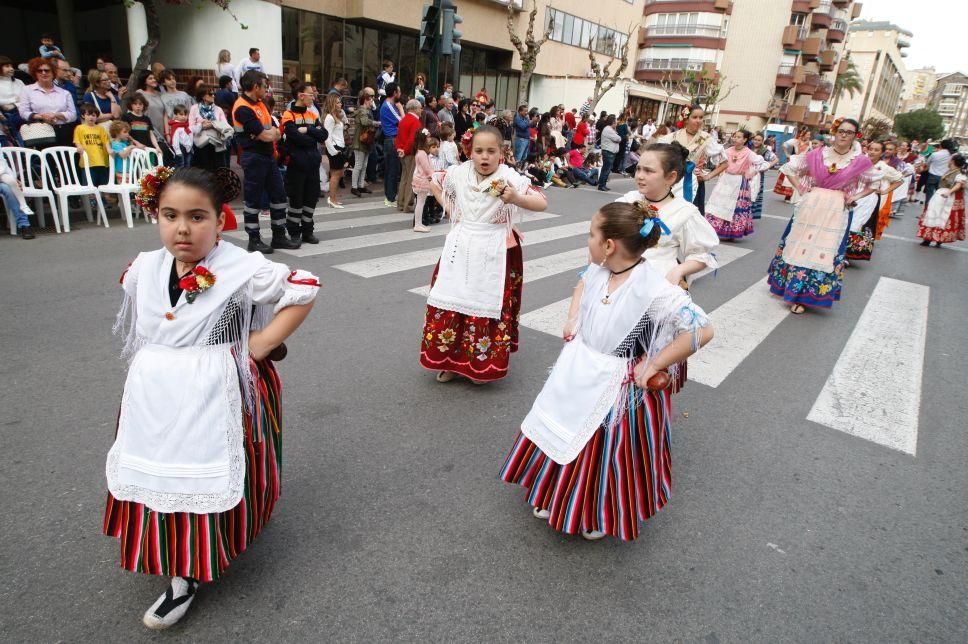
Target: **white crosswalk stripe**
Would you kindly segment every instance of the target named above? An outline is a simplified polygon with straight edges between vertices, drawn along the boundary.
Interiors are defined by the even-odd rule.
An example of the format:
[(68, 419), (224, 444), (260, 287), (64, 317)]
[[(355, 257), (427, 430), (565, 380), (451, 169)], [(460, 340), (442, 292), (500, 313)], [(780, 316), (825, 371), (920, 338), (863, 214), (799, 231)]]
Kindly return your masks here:
[[(335, 265), (336, 268), (359, 276), (369, 278), (434, 265), (440, 257), (441, 247), (433, 248)], [(522, 245), (526, 246), (587, 234), (589, 229), (588, 221), (532, 230), (525, 230)], [(546, 212), (529, 216), (527, 221), (550, 218)]]
[[(533, 259), (524, 262), (524, 284), (550, 276), (570, 271), (577, 271), (588, 264), (588, 253), (587, 248), (582, 248)], [(429, 295), (430, 286), (427, 285), (409, 290), (409, 292), (424, 296)]]
[[(532, 329), (556, 336), (560, 334), (565, 323), (571, 298), (569, 297), (520, 315), (520, 325)], [(715, 252), (720, 265), (724, 266), (752, 252), (748, 249), (734, 246), (719, 246)], [(696, 274), (695, 279), (711, 273), (713, 269), (706, 269)], [(525, 272), (525, 280), (528, 274), (526, 267)], [(690, 378), (692, 374), (690, 370)]]
[(822, 390), (806, 419), (911, 455), (916, 454), (930, 288), (926, 286), (885, 277), (881, 277)]

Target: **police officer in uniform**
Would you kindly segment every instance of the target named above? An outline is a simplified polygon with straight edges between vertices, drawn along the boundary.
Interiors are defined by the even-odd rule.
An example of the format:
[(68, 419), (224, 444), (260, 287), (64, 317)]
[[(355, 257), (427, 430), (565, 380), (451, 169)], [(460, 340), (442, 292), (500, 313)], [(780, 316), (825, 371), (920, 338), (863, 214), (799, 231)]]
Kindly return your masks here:
[(318, 244), (320, 240), (313, 234), (314, 226), (313, 216), (320, 194), (320, 181), (319, 177), (321, 160), (320, 144), (327, 140), (327, 132), (320, 123), (318, 113), (314, 112), (313, 103), (315, 95), (312, 85), (303, 82), (295, 85), (292, 91), (293, 105), (282, 115), (280, 126), (283, 131), (289, 156), (285, 181), (286, 190), (289, 200), (288, 230), (292, 239), (303, 243)]
[[(244, 73), (240, 80), (241, 93), (232, 108), (232, 119), (236, 134), (236, 140), (242, 149), (240, 164), (243, 170), (244, 226), (249, 236), (248, 252), (259, 251), (266, 254), (272, 253), (274, 249), (299, 249), (301, 242), (288, 238), (286, 226), (287, 198), (281, 173), (274, 158), (274, 144), (280, 137), (280, 132), (272, 123), (270, 111), (263, 101), (267, 92), (267, 76), (262, 72), (251, 70)], [(261, 240), (259, 224), (260, 202), (263, 194), (268, 194), (271, 217), (272, 239), (270, 247)]]

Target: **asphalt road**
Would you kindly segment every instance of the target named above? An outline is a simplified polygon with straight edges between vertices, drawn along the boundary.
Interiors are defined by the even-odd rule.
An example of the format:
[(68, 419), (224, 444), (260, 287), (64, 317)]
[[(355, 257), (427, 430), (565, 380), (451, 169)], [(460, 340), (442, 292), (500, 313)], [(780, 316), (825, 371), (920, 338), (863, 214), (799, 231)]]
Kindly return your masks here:
[[(138, 251), (159, 247), (157, 229), (141, 221), (129, 230), (115, 217), (109, 230), (79, 223), (70, 234), (43, 234), (31, 242), (0, 235), (0, 270), (3, 403), (0, 513), (0, 639), (7, 641), (392, 641), (961, 642), (968, 640), (968, 450), (965, 384), (968, 251), (917, 246), (913, 205), (880, 242), (871, 263), (849, 269), (842, 302), (828, 312), (781, 318), (715, 388), (693, 381), (674, 401), (672, 499), (631, 544), (563, 536), (532, 518), (522, 490), (496, 478), (521, 421), (562, 345), (560, 338), (526, 327), (508, 379), (480, 388), (459, 380), (442, 386), (416, 363), (424, 301), (410, 290), (428, 283), (431, 265), (364, 277), (333, 266), (441, 247), (442, 236), (365, 237), (354, 248), (298, 257), (277, 252), (274, 258), (316, 272), (325, 283), (312, 316), (289, 342), (289, 358), (280, 365), (284, 383), (283, 495), (268, 527), (219, 582), (203, 587), (187, 618), (165, 634), (150, 633), (139, 618), (168, 582), (119, 570), (117, 541), (100, 535), (105, 493), (104, 458), (112, 441), (125, 369), (110, 331), (119, 303), (118, 275)], [(914, 412), (916, 452), (906, 452), (806, 419), (837, 368), (879, 286), (897, 281), (930, 288), (926, 308), (909, 312), (924, 323), (923, 362), (893, 364), (890, 358), (846, 363), (847, 376), (885, 388), (902, 373), (917, 405)], [(729, 246), (749, 252), (693, 284), (694, 299), (712, 313), (761, 281), (791, 209), (770, 193), (754, 237)], [(588, 221), (598, 206), (632, 185), (617, 178), (608, 197), (592, 190), (549, 190), (551, 218), (524, 225), (531, 231)], [(353, 229), (334, 222), (322, 236), (329, 240), (406, 230), (407, 215), (368, 227), (359, 218), (392, 215), (373, 201), (371, 209), (337, 213), (320, 207), (320, 222), (357, 221)], [(569, 296), (577, 276), (571, 268), (525, 285), (525, 314)], [(583, 232), (525, 246), (525, 260), (582, 248)], [(917, 334), (907, 316), (879, 331), (906, 347)], [(720, 337), (742, 338), (761, 321), (756, 313), (730, 321)]]

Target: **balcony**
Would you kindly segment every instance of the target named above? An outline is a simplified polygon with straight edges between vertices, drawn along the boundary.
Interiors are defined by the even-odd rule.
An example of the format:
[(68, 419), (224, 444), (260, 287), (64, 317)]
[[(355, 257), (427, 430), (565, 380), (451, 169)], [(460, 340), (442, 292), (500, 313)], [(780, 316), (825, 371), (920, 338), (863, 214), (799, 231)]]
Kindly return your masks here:
[(812, 14), (811, 19), (811, 27), (815, 29), (829, 27), (833, 19), (831, 12), (831, 0), (822, 0)]
[(732, 9), (732, 0), (645, 0), (644, 15), (660, 13), (707, 12), (713, 11), (715, 12), (730, 13)]
[(807, 35), (808, 31), (807, 26), (789, 25), (784, 28), (782, 39), (783, 48), (794, 50), (800, 50)]
[(635, 76), (636, 80), (651, 82), (657, 82), (665, 79), (678, 80), (682, 78), (685, 72), (708, 73), (710, 66), (714, 74), (716, 70), (716, 64), (708, 61), (672, 58), (674, 59), (649, 59), (639, 60), (636, 64)]
[(837, 76), (843, 74), (847, 72), (849, 68), (849, 63), (846, 57), (840, 60), (837, 72)]
[(793, 0), (791, 11), (794, 13), (802, 13), (804, 14), (812, 12), (819, 5), (821, 0)]
[(803, 82), (805, 73), (802, 66), (788, 65), (780, 65), (777, 73), (776, 82), (776, 87), (785, 88), (789, 88), (796, 84)]
[(832, 49), (828, 49), (821, 51), (818, 60), (819, 67), (821, 71), (831, 71), (838, 65), (838, 52)]
[(651, 26), (640, 30), (640, 46), (662, 46), (672, 40), (678, 44), (687, 44), (693, 47), (704, 49), (725, 49), (725, 42), (721, 26), (717, 25), (683, 25)]
[(829, 100), (831, 98), (833, 90), (833, 83), (826, 81), (822, 81), (818, 86), (816, 91), (813, 94), (813, 99), (823, 101)]
[(804, 56), (817, 56), (820, 52), (823, 43), (823, 39), (819, 37), (813, 37), (804, 39), (801, 51)]
[(839, 8), (843, 8), (849, 6), (851, 0), (833, 0), (832, 4), (837, 7)]
[(856, 2), (852, 8), (851, 15), (851, 19), (856, 19), (861, 15), (862, 7), (862, 3)]
[(803, 105), (790, 105), (787, 111), (786, 120), (795, 123), (802, 123), (806, 115), (807, 107)]
[(776, 118), (780, 120), (785, 120), (790, 106), (789, 102), (785, 100), (775, 98), (770, 101), (767, 109), (767, 113), (770, 118)]
[(816, 73), (809, 72), (804, 74), (804, 78), (802, 82), (797, 85), (795, 91), (797, 95), (807, 95), (812, 96), (817, 89), (822, 79), (820, 75)]
[(847, 22), (842, 19), (836, 18), (832, 20), (827, 32), (827, 38), (830, 43), (838, 43), (843, 42), (846, 36), (847, 26)]
[(821, 121), (823, 116), (821, 112), (807, 111), (802, 121), (803, 125), (810, 126), (818, 126)]

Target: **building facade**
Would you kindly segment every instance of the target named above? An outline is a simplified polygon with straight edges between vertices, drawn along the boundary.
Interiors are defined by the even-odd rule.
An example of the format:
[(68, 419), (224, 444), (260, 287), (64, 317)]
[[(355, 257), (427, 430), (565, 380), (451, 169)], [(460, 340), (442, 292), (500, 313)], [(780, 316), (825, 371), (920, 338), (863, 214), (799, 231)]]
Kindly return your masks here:
[(936, 85), (937, 79), (937, 74), (934, 67), (929, 67), (918, 69), (908, 70), (903, 91), (900, 112), (908, 112), (929, 107), (931, 95)]
[(844, 0), (710, 0), (689, 2), (677, 0), (646, 0), (636, 72), (637, 79), (671, 87), (685, 78), (690, 81), (689, 88), (702, 103), (707, 102), (702, 94), (710, 84), (719, 85), (720, 98), (711, 110), (709, 121), (729, 131), (741, 128), (759, 130), (769, 123), (820, 126), (831, 119), (830, 103), (837, 74), (845, 70), (843, 52), (849, 21), (859, 15), (862, 4)]
[(967, 136), (966, 127), (965, 102), (966, 90), (968, 90), (968, 75), (958, 72), (937, 75), (935, 87), (931, 93), (929, 105), (941, 115), (945, 130), (945, 136), (963, 138)]
[(864, 88), (852, 97), (848, 95), (839, 97), (837, 105), (838, 113), (849, 114), (862, 121), (871, 118), (886, 120), (892, 124), (899, 110), (907, 73), (903, 59), (906, 55), (905, 49), (910, 46), (912, 33), (892, 23), (880, 21), (874, 22), (856, 21), (851, 24), (847, 44), (847, 51), (856, 66)]

